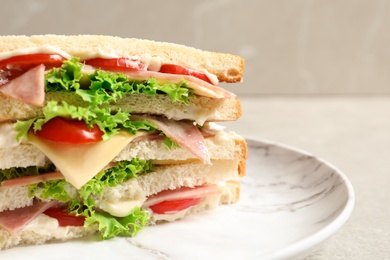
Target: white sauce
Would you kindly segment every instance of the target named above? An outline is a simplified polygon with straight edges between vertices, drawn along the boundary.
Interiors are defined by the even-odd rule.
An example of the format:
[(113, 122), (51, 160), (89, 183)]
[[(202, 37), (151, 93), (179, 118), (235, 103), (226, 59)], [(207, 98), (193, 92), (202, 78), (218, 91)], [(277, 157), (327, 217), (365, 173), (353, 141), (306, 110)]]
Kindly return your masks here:
[(67, 59), (71, 59), (71, 55), (67, 53), (56, 47), (46, 44), (45, 45), (34, 47), (27, 48), (14, 50), (15, 51), (4, 52), (0, 53), (0, 60), (3, 60), (14, 56), (32, 54), (42, 53), (43, 54), (58, 54)]
[(216, 75), (210, 73), (204, 70), (205, 71), (201, 71), (206, 74), (207, 78), (208, 77), (212, 84), (217, 85), (219, 84), (219, 81)]
[[(192, 214), (191, 211), (194, 208), (198, 206), (199, 205), (195, 205), (186, 209), (176, 212), (161, 214), (154, 213), (149, 209), (147, 209), (151, 218), (152, 223), (159, 221), (165, 221), (172, 222), (185, 217), (188, 214)], [(206, 205), (211, 205), (211, 207), (217, 206), (217, 202), (218, 200), (219, 202), (221, 194), (218, 195), (214, 195), (206, 197), (204, 197), (202, 202), (201, 203), (201, 204)], [(207, 207), (203, 209), (207, 209), (209, 207)], [(202, 209), (202, 207), (204, 206), (200, 205)], [(195, 211), (197, 211), (196, 208)]]
[(159, 214), (153, 213), (149, 213), (153, 222), (160, 221), (167, 221), (172, 222), (178, 219), (179, 219), (183, 218), (191, 207), (184, 210), (173, 213)]
[[(72, 55), (69, 54), (61, 50), (61, 49), (48, 44), (45, 44), (41, 46), (19, 49), (7, 52), (0, 53), (0, 61), (14, 56), (30, 54), (36, 54), (40, 53), (47, 54), (58, 54), (67, 59), (71, 59)], [(140, 60), (144, 64), (146, 69), (153, 71), (159, 71), (162, 64), (161, 58), (157, 57), (153, 57), (147, 54), (141, 58), (137, 56), (125, 56), (128, 58), (135, 60)], [(103, 58), (107, 59), (114, 58), (119, 58), (114, 49), (110, 51), (106, 51), (100, 50), (94, 53), (83, 54), (83, 59), (85, 60), (95, 58)], [(204, 70), (200, 71), (206, 74), (206, 75), (214, 85), (218, 85), (219, 82), (216, 76)]]
[(40, 214), (39, 216), (27, 225), (25, 226), (23, 230), (27, 231), (31, 231), (40, 235), (58, 238), (62, 238), (66, 236), (68, 232), (68, 227), (60, 227), (58, 221), (54, 218), (52, 218), (44, 214)]
[[(96, 58), (111, 59), (123, 57), (121, 58), (128, 58), (134, 60), (140, 60), (138, 56), (128, 56), (130, 55), (124, 56), (120, 56), (117, 54), (116, 54), (115, 50), (108, 51), (104, 51), (100, 49), (96, 52), (92, 53), (93, 52), (86, 53), (82, 53), (82, 60), (86, 60)], [(77, 55), (74, 57), (78, 57)]]
[(203, 126), (206, 130), (217, 131), (215, 132), (222, 131), (227, 127), (214, 122), (206, 122)]
[(159, 71), (161, 67), (162, 63), (160, 58), (158, 57), (152, 57), (152, 56), (147, 54), (144, 58), (140, 59), (141, 61), (145, 66), (148, 70), (155, 71)]
[(144, 201), (140, 200), (128, 200), (128, 201), (108, 202), (103, 201), (99, 206), (100, 208), (109, 213), (113, 216), (118, 217), (124, 217), (129, 215), (135, 207), (141, 207)]

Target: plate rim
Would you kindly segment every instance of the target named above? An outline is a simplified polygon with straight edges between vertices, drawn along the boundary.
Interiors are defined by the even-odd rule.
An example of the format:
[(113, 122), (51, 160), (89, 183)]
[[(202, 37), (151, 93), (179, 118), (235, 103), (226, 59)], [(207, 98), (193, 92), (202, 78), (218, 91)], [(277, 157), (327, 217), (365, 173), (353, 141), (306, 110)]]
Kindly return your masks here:
[(251, 136), (243, 136), (247, 142), (248, 148), (248, 154), (249, 152), (250, 142), (256, 142), (274, 146), (293, 152), (313, 157), (314, 158), (334, 171), (341, 178), (347, 189), (347, 200), (343, 209), (333, 221), (324, 227), (312, 234), (296, 242), (289, 245), (285, 248), (269, 254), (269, 259), (276, 259), (296, 257), (306, 252), (306, 256), (329, 238), (343, 226), (350, 217), (353, 211), (355, 203), (355, 193), (351, 182), (346, 175), (346, 174), (333, 164), (326, 160), (307, 151), (293, 146), (268, 139)]

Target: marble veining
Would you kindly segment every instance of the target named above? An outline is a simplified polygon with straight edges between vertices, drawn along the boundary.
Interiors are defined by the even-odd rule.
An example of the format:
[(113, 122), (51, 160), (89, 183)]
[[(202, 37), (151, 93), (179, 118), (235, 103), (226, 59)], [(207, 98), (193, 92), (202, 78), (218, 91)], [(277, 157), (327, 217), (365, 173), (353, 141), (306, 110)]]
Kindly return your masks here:
[[(259, 205), (253, 205), (250, 207), (242, 204), (242, 210), (248, 211), (252, 210), (257, 212), (272, 213), (285, 210), (293, 212), (302, 208), (308, 207), (320, 200), (325, 199), (343, 183), (339, 176), (335, 173), (333, 169), (327, 168), (323, 168), (324, 163), (314, 156), (305, 154), (294, 154), (289, 151), (285, 154), (281, 154), (280, 147), (272, 145), (262, 145), (256, 142), (250, 145), (252, 152), (268, 157), (278, 156), (278, 158), (286, 158), (281, 175), (273, 175), (278, 177), (271, 182), (262, 181), (254, 182), (251, 178), (243, 180), (244, 185), (264, 191), (261, 193), (255, 193), (250, 196), (253, 199), (262, 197), (264, 192), (271, 190), (273, 191), (278, 190), (279, 193), (288, 194), (286, 197), (292, 198), (289, 202), (284, 201), (279, 203), (263, 203)], [(286, 174), (295, 176), (290, 182)], [(301, 190), (306, 190), (303, 194)], [(298, 194), (293, 197), (292, 194)], [(320, 175), (316, 175), (319, 171)], [(301, 194), (305, 195), (302, 198)], [(303, 170), (301, 166), (305, 167)], [(296, 175), (299, 175), (298, 179)], [(299, 190), (296, 192), (293, 190)]]
[(321, 159), (301, 151), (271, 142), (248, 139), (249, 156), (247, 166), (247, 176), (242, 179), (241, 197), (238, 203), (193, 215), (179, 221), (147, 227), (134, 238), (117, 238), (103, 242), (79, 241), (11, 249), (1, 253), (1, 259), (13, 259), (21, 254), (41, 258), (51, 252), (55, 252), (59, 259), (68, 259), (75, 256), (75, 252), (81, 248), (88, 251), (90, 256), (120, 259), (161, 259), (165, 260), (192, 259), (274, 259), (304, 257), (340, 228), (351, 214), (354, 202), (352, 186), (343, 174), (337, 169)]
[(165, 253), (161, 251), (146, 247), (143, 245), (137, 242), (133, 239), (131, 238), (127, 238), (126, 241), (127, 241), (133, 246), (135, 246), (140, 249), (145, 253), (143, 254), (149, 254), (154, 257), (159, 257), (157, 258), (165, 260), (169, 260), (173, 259), (171, 258)]

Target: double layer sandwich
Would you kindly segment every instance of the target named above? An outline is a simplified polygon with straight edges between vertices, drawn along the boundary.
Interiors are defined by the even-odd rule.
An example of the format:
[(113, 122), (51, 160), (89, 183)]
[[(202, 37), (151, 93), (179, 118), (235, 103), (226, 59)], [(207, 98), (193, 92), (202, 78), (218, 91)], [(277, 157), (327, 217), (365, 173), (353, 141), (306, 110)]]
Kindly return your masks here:
[(145, 226), (165, 221), (175, 221), (188, 215), (238, 201), (240, 190), (238, 179), (245, 175), (246, 143), (242, 137), (221, 127), (217, 122), (237, 120), (241, 114), (240, 102), (235, 95), (219, 86), (220, 82), (232, 83), (241, 82), (244, 68), (244, 60), (236, 55), (210, 52), (175, 44), (144, 40), (92, 35), (64, 36), (41, 35), (37, 36), (0, 36), (0, 249), (27, 244), (36, 244), (97, 234), (105, 239), (117, 236), (134, 236)]

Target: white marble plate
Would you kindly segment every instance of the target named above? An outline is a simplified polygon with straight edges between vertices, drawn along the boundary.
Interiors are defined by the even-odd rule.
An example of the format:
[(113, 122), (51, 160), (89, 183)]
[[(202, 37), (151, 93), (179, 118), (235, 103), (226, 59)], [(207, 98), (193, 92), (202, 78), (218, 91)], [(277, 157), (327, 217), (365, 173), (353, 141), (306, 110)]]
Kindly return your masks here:
[(328, 163), (307, 153), (278, 144), (266, 141), (248, 139), (249, 153), (247, 175), (242, 181), (242, 194), (239, 203), (198, 214), (179, 221), (145, 228), (136, 238), (118, 238), (101, 242), (80, 240), (70, 242), (14, 248), (0, 253), (0, 259), (17, 259), (21, 256), (33, 259), (110, 259), (275, 259), (305, 257), (342, 226), (350, 215), (354, 204), (354, 193), (350, 183), (343, 173)]

